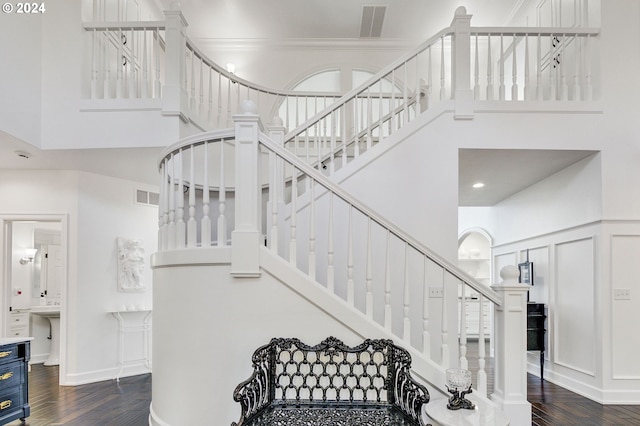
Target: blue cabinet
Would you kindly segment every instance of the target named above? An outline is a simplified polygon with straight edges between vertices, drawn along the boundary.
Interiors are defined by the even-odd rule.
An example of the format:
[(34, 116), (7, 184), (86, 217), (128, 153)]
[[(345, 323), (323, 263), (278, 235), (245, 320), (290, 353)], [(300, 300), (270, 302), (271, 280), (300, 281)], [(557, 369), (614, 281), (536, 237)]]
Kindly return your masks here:
[(22, 341), (12, 339), (0, 339), (0, 426), (17, 419), (24, 419), (30, 415), (30, 406), (28, 400), (28, 362), (30, 358), (30, 340)]

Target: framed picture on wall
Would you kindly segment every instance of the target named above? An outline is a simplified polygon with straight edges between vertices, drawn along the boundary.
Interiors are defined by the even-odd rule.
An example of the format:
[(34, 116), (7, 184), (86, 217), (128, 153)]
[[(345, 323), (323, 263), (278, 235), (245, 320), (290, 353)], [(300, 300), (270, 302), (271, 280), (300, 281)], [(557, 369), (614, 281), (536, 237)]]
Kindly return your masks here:
[(520, 273), (519, 278), (519, 283), (530, 284), (528, 285), (533, 285), (533, 263), (528, 261), (518, 264), (518, 268)]

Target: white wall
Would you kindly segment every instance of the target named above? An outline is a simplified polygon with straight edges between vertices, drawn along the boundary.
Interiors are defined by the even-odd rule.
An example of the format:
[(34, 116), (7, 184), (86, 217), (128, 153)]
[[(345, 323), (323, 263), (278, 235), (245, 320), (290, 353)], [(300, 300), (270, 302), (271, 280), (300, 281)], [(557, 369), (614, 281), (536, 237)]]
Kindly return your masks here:
[[(158, 190), (142, 184), (88, 173), (69, 171), (22, 171), (0, 170), (0, 196), (4, 201), (0, 210), (0, 215), (33, 215), (61, 215), (67, 218), (66, 232), (68, 280), (63, 294), (62, 325), (66, 339), (62, 352), (67, 354), (60, 382), (70, 385), (113, 378), (117, 372), (118, 337), (117, 322), (108, 312), (121, 306), (131, 304), (151, 306), (151, 275), (149, 267), (149, 256), (157, 247), (157, 208), (135, 204), (135, 189)], [(117, 291), (116, 237), (137, 238), (143, 240), (147, 256), (143, 280), (148, 286), (144, 293), (121, 293)], [(125, 369), (125, 374), (139, 373), (145, 369)], [(125, 360), (133, 357), (125, 353)], [(132, 346), (133, 353), (140, 349)]]
[(154, 306), (156, 311), (153, 347), (154, 356), (153, 409), (156, 425), (209, 424), (229, 424), (240, 419), (240, 404), (233, 402), (233, 389), (252, 374), (251, 356), (258, 347), (269, 342), (272, 337), (297, 337), (309, 344), (316, 344), (332, 334), (351, 346), (363, 340), (327, 314), (264, 271), (261, 278), (237, 279), (230, 277), (230, 250), (200, 249), (163, 257), (154, 271)]
[[(69, 322), (74, 325), (70, 347), (75, 344), (80, 349), (78, 357), (69, 369), (68, 380), (73, 383), (89, 382), (113, 377), (117, 358), (118, 336), (117, 321), (107, 312), (119, 309), (123, 305), (136, 305), (151, 308), (152, 284), (149, 257), (157, 248), (157, 208), (135, 203), (135, 188), (154, 189), (133, 182), (87, 173), (79, 173), (78, 194), (78, 246), (82, 249), (78, 252), (77, 267), (77, 286), (69, 294)], [(143, 293), (120, 293), (117, 288), (117, 248), (116, 241), (118, 237), (141, 240), (145, 251), (145, 266), (141, 281), (147, 287)], [(132, 368), (124, 373), (138, 373), (146, 369)], [(129, 347), (133, 354), (139, 351), (139, 347)], [(125, 359), (133, 359), (132, 355), (125, 353)], [(143, 341), (140, 333), (138, 343)]]
[(25, 15), (3, 14), (0, 41), (0, 55), (3, 65), (0, 69), (0, 92), (2, 96), (0, 103), (0, 129), (5, 132), (11, 134), (36, 146), (40, 146), (41, 115), (41, 108), (42, 82), (41, 78), (42, 64), (41, 54), (42, 50), (42, 14)]
[[(571, 166), (490, 208), (460, 208), (465, 225), (473, 222), (475, 212), (476, 225), (488, 229), (495, 239), (494, 253), (494, 270), (498, 271), (503, 265), (524, 261), (527, 249), (534, 266), (534, 284), (530, 292), (530, 300), (546, 304), (548, 314), (545, 359), (545, 378), (602, 403), (639, 403), (640, 376), (629, 356), (640, 351), (640, 340), (629, 337), (634, 335), (632, 312), (640, 310), (640, 300), (636, 295), (640, 290), (633, 278), (637, 272), (632, 253), (636, 252), (640, 220), (602, 220), (602, 210), (598, 204), (602, 198), (600, 181), (605, 154), (596, 154)], [(531, 373), (539, 375), (538, 352), (529, 353), (529, 368)], [(631, 293), (630, 300), (614, 300), (615, 289), (628, 289)]]

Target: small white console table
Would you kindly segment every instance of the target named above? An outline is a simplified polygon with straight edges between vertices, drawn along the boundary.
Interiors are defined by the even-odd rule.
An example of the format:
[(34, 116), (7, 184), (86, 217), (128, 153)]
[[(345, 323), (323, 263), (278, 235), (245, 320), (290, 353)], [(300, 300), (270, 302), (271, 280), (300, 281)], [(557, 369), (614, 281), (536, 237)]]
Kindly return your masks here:
[[(126, 365), (143, 365), (150, 370), (151, 364), (149, 354), (149, 339), (151, 327), (151, 317), (152, 311), (149, 309), (138, 309), (134, 310), (121, 310), (109, 312), (118, 322), (119, 337), (118, 352), (118, 358), (119, 370), (115, 378), (118, 383)], [(125, 338), (127, 333), (141, 332), (143, 341), (143, 357), (135, 359), (125, 359)], [(143, 316), (141, 323), (139, 320), (140, 316)], [(138, 322), (134, 322), (137, 318)]]

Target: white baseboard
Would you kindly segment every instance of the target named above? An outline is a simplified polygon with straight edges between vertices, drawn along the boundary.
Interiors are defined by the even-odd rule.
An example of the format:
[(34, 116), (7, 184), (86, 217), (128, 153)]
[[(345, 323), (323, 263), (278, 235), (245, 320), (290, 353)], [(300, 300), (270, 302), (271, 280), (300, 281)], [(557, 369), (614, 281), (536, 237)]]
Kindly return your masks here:
[(46, 354), (36, 354), (38, 355), (31, 354), (30, 361), (29, 359), (29, 364), (40, 364), (45, 362), (48, 358), (49, 357), (49, 353), (44, 353)]
[[(67, 374), (61, 382), (62, 385), (67, 386), (74, 386), (110, 380), (114, 380), (120, 371), (119, 367), (117, 368), (107, 369), (75, 374)], [(130, 366), (125, 366), (119, 377), (121, 378), (138, 375), (151, 373), (150, 369), (143, 365), (134, 365)]]
[(153, 403), (150, 404), (150, 405), (149, 426), (170, 426), (169, 424), (160, 419), (153, 409)]

